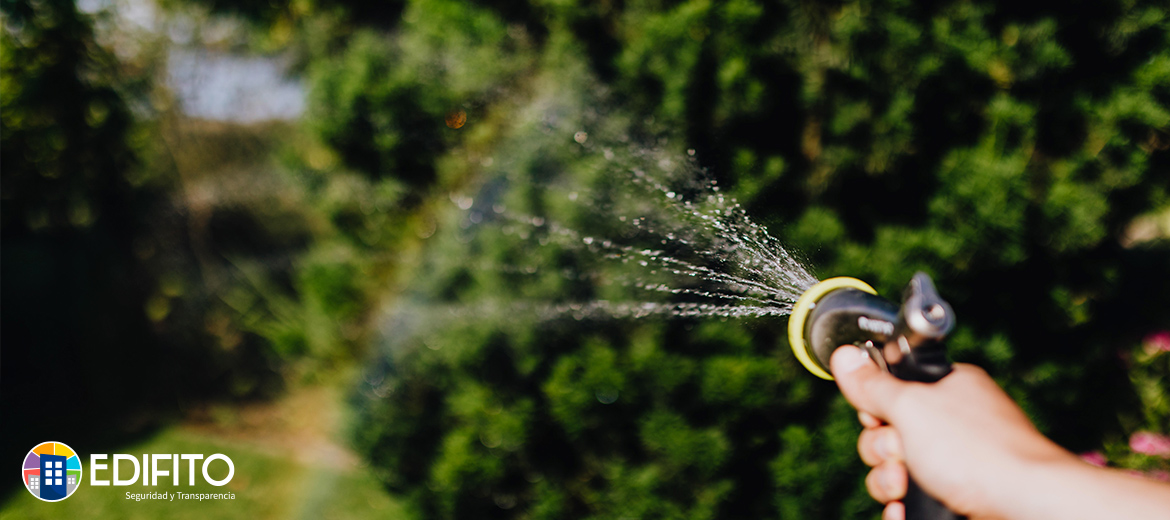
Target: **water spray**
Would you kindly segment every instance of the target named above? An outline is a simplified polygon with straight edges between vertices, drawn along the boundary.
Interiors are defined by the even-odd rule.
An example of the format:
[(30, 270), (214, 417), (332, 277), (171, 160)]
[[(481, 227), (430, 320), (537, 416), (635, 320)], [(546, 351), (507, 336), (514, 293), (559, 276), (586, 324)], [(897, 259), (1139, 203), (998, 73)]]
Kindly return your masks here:
[[(535, 314), (545, 319), (571, 315), (574, 319), (666, 317), (707, 317), (738, 318), (782, 316), (790, 313), (789, 335), (795, 355), (809, 371), (825, 379), (832, 379), (828, 366), (831, 353), (841, 345), (854, 344), (864, 349), (884, 369), (905, 380), (935, 382), (951, 371), (942, 340), (954, 325), (950, 306), (938, 296), (929, 277), (919, 272), (910, 283), (902, 307), (877, 295), (874, 289), (859, 279), (844, 277), (818, 281), (805, 265), (764, 228), (752, 221), (743, 206), (720, 189), (693, 160), (681, 160), (657, 149), (625, 146), (606, 147), (582, 129), (571, 134), (577, 145), (603, 153), (598, 163), (615, 175), (627, 175), (630, 182), (618, 185), (616, 191), (597, 198), (590, 196), (586, 187), (574, 188), (566, 199), (617, 218), (629, 231), (617, 237), (592, 235), (541, 217), (515, 214), (500, 204), (480, 202), (481, 207), (492, 206), (492, 219), (505, 223), (504, 235), (516, 233), (523, 240), (538, 236), (542, 247), (548, 243), (592, 254), (617, 268), (616, 273), (633, 268), (632, 280), (618, 276), (596, 277), (649, 292), (698, 298), (702, 301), (585, 301), (512, 308), (515, 314)], [(959, 518), (919, 489), (911, 479), (905, 502), (908, 520)], [(461, 209), (473, 211), (467, 222), (480, 223), (473, 198), (452, 199)]]
[[(938, 381), (951, 372), (951, 363), (947, 358), (943, 340), (954, 326), (954, 316), (950, 305), (939, 296), (930, 277), (919, 271), (905, 289), (901, 306), (877, 295), (877, 291), (863, 281), (849, 277), (830, 278), (814, 285), (803, 293), (793, 308), (788, 327), (789, 340), (797, 358), (805, 368), (822, 379), (833, 380), (828, 364), (832, 353), (842, 345), (855, 345), (861, 348), (884, 370), (903, 380), (930, 383)], [(907, 520), (931, 519), (938, 520), (962, 518), (925, 493), (911, 477), (904, 500)]]

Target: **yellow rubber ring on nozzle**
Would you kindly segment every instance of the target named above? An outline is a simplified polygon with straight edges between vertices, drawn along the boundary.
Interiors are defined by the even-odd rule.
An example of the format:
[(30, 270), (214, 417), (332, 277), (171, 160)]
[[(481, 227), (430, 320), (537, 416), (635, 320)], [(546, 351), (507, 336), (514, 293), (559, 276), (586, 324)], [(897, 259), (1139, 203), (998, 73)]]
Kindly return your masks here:
[(850, 277), (834, 277), (820, 282), (813, 286), (803, 293), (794, 306), (788, 325), (788, 336), (793, 351), (796, 357), (804, 367), (817, 376), (827, 380), (833, 380), (832, 375), (814, 359), (804, 338), (805, 323), (817, 301), (830, 292), (834, 290), (845, 288), (853, 288), (867, 293), (877, 295), (876, 290), (866, 283), (858, 279)]

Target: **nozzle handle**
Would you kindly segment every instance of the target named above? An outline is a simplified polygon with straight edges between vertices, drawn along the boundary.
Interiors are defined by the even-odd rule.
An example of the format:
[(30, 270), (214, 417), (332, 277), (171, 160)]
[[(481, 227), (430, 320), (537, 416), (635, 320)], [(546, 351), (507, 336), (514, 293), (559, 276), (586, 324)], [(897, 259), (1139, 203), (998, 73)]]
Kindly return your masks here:
[[(905, 520), (958, 520), (967, 518), (951, 511), (944, 505), (932, 496), (928, 494), (915, 482), (914, 478), (910, 475), (906, 494), (902, 501), (905, 508)], [(890, 366), (891, 373), (900, 379), (930, 383), (936, 382), (951, 371), (951, 363), (943, 356), (936, 358), (932, 357), (927, 361), (919, 359), (914, 363), (906, 362)]]
[[(921, 347), (912, 350), (912, 355), (903, 358), (901, 363), (889, 365), (890, 372), (900, 379), (928, 383), (936, 382), (951, 371), (951, 363), (947, 359), (940, 343), (936, 352), (924, 353)], [(925, 492), (910, 476), (908, 483), (907, 492), (902, 501), (905, 507), (906, 520), (955, 520), (967, 518), (951, 511), (939, 501)]]
[[(952, 308), (938, 294), (929, 276), (920, 272), (915, 275), (906, 290), (902, 307), (895, 325), (894, 341), (886, 345), (885, 358), (890, 372), (899, 379), (927, 383), (937, 382), (952, 371), (952, 365), (946, 355), (943, 339), (953, 327), (954, 321)], [(906, 513), (906, 520), (954, 520), (966, 518), (949, 510), (939, 501), (925, 492), (911, 477), (909, 481), (906, 496), (902, 499)]]
[(920, 488), (911, 477), (908, 482), (907, 492), (902, 501), (905, 508), (905, 520), (966, 520), (965, 516), (959, 515), (949, 510), (943, 504)]

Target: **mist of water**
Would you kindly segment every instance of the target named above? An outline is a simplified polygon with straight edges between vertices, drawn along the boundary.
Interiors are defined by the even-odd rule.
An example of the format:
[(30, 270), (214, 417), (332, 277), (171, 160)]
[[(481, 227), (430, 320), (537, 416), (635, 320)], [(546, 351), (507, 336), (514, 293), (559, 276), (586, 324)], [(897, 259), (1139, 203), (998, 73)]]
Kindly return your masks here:
[[(568, 315), (578, 319), (664, 317), (754, 317), (786, 315), (803, 292), (817, 282), (816, 276), (761, 225), (753, 222), (740, 202), (726, 194), (690, 156), (674, 156), (659, 149), (632, 146), (620, 147), (600, 146), (586, 148), (586, 152), (601, 155), (603, 172), (617, 179), (603, 194), (587, 188), (566, 189), (568, 202), (588, 209), (589, 221), (609, 221), (599, 226), (609, 232), (592, 233), (546, 218), (514, 214), (496, 205), (494, 210), (505, 232), (526, 239), (539, 233), (542, 243), (585, 253), (599, 260), (599, 273), (587, 273), (596, 283), (617, 284), (632, 289), (632, 297), (619, 300), (602, 299), (536, 306), (536, 314), (547, 317)], [(454, 199), (464, 209), (474, 211), (471, 201)], [(576, 132), (576, 142), (584, 146), (583, 132)], [(483, 216), (471, 215), (472, 220), (481, 221)]]

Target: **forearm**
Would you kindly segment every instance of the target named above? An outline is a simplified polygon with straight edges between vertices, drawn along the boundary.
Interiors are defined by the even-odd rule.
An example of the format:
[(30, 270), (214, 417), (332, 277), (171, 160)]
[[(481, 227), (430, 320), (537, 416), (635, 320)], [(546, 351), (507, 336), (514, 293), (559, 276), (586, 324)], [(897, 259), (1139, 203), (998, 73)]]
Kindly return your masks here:
[(1096, 520), (1106, 518), (1122, 518), (1136, 520), (1155, 519), (1164, 520), (1170, 518), (1170, 485), (1125, 474), (1117, 470), (1090, 466), (1070, 454), (1066, 457), (1026, 463), (1026, 467), (1017, 473), (1018, 478), (1005, 478), (998, 501), (1001, 506), (996, 508), (1005, 519)]

